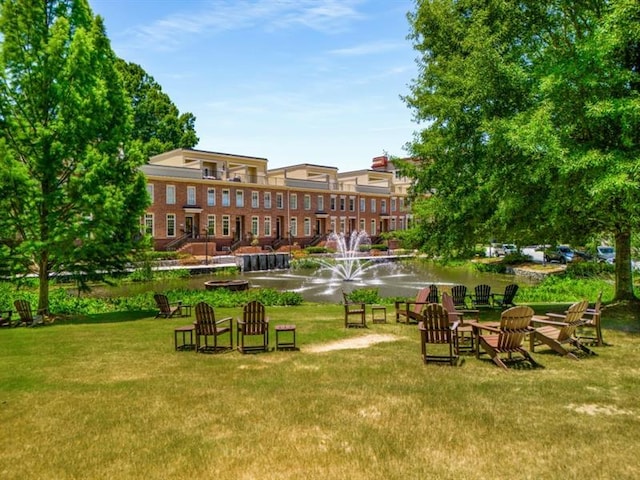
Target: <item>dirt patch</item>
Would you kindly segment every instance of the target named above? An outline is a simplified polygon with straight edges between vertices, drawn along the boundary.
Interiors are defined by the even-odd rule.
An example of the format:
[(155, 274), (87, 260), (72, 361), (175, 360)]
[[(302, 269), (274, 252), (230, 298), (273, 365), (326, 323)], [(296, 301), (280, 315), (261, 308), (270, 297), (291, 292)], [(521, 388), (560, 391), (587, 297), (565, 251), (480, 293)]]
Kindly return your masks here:
[(571, 404), (566, 407), (577, 412), (585, 414), (592, 416), (599, 415), (630, 415), (634, 414), (631, 411), (617, 408), (613, 406), (605, 406), (593, 404), (587, 404), (579, 405)]
[(310, 347), (305, 349), (305, 351), (313, 353), (318, 353), (336, 350), (351, 349), (362, 349), (378, 343), (395, 341), (399, 339), (397, 336), (386, 334), (372, 334), (353, 338)]

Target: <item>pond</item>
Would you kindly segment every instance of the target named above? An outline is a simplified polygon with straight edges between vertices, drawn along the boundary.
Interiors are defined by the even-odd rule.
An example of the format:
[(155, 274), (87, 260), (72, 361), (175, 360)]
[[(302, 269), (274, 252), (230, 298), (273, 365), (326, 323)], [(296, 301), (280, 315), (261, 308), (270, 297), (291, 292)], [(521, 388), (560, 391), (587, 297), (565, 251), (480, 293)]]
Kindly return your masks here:
[(376, 288), (381, 297), (414, 297), (419, 289), (434, 283), (446, 291), (451, 285), (464, 284), (471, 292), (475, 285), (483, 283), (489, 284), (494, 292), (503, 292), (506, 285), (512, 283), (528, 284), (529, 280), (511, 275), (494, 274), (477, 272), (467, 268), (445, 267), (422, 261), (384, 262), (366, 270), (356, 281), (346, 281), (336, 278), (330, 270), (281, 270), (240, 273), (220, 278), (210, 274), (196, 275), (186, 279), (165, 279), (158, 281), (122, 285), (114, 287), (97, 287), (91, 295), (128, 296), (155, 290), (162, 291), (181, 288), (205, 290), (205, 281), (222, 279), (237, 280), (248, 280), (251, 288), (269, 288), (299, 292), (305, 301), (323, 303), (342, 303), (342, 291), (349, 293), (355, 289)]

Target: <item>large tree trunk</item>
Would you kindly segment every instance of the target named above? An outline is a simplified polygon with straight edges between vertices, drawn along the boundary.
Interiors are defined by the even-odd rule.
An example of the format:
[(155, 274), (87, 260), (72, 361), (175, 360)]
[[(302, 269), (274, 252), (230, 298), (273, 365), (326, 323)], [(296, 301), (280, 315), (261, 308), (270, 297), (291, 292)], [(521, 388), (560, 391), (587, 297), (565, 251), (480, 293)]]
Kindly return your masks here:
[(618, 232), (615, 237), (616, 256), (615, 263), (615, 295), (614, 300), (618, 301), (623, 300), (637, 300), (634, 294), (633, 288), (631, 264), (631, 232)]
[(49, 313), (49, 272), (48, 253), (43, 252), (39, 261), (39, 290), (38, 311), (47, 314)]

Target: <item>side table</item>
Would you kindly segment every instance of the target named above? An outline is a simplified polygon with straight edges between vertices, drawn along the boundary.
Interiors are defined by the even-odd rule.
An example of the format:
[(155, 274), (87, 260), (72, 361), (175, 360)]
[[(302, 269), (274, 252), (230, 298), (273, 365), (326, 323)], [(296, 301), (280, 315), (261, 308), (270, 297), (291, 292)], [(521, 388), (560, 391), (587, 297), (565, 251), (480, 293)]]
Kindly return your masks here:
[[(176, 351), (181, 350), (195, 350), (195, 345), (193, 337), (195, 326), (193, 325), (187, 325), (174, 328), (174, 345)], [(179, 343), (179, 334), (182, 335), (181, 339), (181, 343)], [(188, 333), (189, 338), (188, 343), (186, 338)]]
[[(296, 350), (296, 325), (275, 325), (276, 345), (276, 350), (280, 350), (287, 349)], [(290, 332), (292, 336), (288, 341), (281, 339), (280, 335), (287, 332)]]
[(382, 305), (372, 305), (371, 310), (371, 315), (372, 323), (386, 323), (386, 307)]

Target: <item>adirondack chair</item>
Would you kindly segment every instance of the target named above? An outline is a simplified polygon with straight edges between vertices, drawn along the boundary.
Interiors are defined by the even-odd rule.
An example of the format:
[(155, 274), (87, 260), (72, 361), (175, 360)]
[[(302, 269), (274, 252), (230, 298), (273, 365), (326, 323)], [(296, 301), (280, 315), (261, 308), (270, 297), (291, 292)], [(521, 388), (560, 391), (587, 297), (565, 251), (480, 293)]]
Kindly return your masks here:
[[(243, 317), (237, 321), (237, 342), (238, 349), (241, 353), (245, 353), (263, 351), (267, 351), (269, 343), (269, 319), (265, 314), (265, 307), (260, 301), (250, 301), (243, 308)], [(248, 343), (253, 339), (250, 337), (258, 337), (260, 343)]]
[(567, 310), (565, 315), (550, 313), (546, 313), (546, 318), (542, 318), (534, 316), (532, 320), (535, 328), (534, 332), (530, 336), (530, 349), (533, 353), (536, 344), (543, 343), (558, 353), (571, 359), (578, 360), (577, 356), (564, 346), (568, 344), (590, 355), (595, 355), (595, 352), (583, 345), (575, 335), (577, 328), (585, 323), (583, 316), (588, 306), (587, 300), (575, 303)]
[(516, 306), (514, 302), (514, 298), (519, 288), (518, 284), (510, 284), (505, 287), (505, 290), (503, 294), (492, 294), (491, 298), (492, 298), (493, 305), (502, 309)]
[[(205, 352), (216, 353), (233, 349), (232, 322), (232, 317), (226, 317), (219, 320), (215, 320), (215, 313), (213, 307), (204, 302), (200, 302), (195, 306), (196, 319), (195, 324), (196, 346), (196, 352)], [(223, 346), (218, 344), (218, 337), (226, 334), (229, 336), (229, 346)], [(211, 345), (209, 339), (213, 340)]]
[[(499, 327), (492, 326), (479, 323), (472, 325), (475, 331), (478, 339), (478, 347), (476, 351), (476, 357), (480, 355), (479, 347), (482, 347), (490, 356), (494, 363), (507, 371), (507, 366), (500, 356), (506, 354), (509, 360), (513, 359), (513, 354), (519, 354), (533, 366), (538, 366), (538, 364), (529, 353), (522, 346), (525, 336), (532, 334), (533, 329), (530, 325), (534, 310), (527, 306), (518, 306), (510, 308), (502, 313)], [(489, 332), (486, 334), (482, 334), (483, 331)]]
[(432, 284), (428, 286), (430, 290), (427, 298), (427, 302), (430, 303), (440, 303), (438, 288), (436, 284)]
[[(596, 346), (603, 346), (604, 344), (601, 327), (601, 317), (602, 291), (600, 291), (594, 306), (594, 308), (588, 308), (583, 315), (584, 324), (578, 328), (578, 335), (579, 340), (588, 340), (595, 343)], [(591, 335), (584, 335), (584, 329), (588, 329), (592, 331)]]
[(493, 306), (491, 299), (491, 287), (485, 284), (481, 284), (474, 287), (474, 294), (471, 298), (473, 308), (486, 307), (492, 308)]
[[(366, 327), (366, 305), (362, 302), (351, 302), (347, 294), (343, 291), (344, 321), (345, 328), (354, 327)], [(355, 317), (355, 321), (351, 320)]]
[(464, 309), (468, 309), (467, 300), (467, 287), (464, 285), (454, 285), (451, 289), (451, 295), (453, 299), (454, 305), (457, 307), (461, 307)]
[[(428, 304), (423, 309), (421, 314), (422, 318), (418, 325), (421, 342), (421, 355), (424, 363), (434, 362), (447, 363), (453, 366), (457, 364), (458, 358), (458, 336), (456, 331), (459, 325), (459, 321), (450, 322), (449, 313), (440, 304)], [(428, 350), (428, 344), (435, 345), (444, 345), (448, 346), (448, 354), (440, 352), (431, 354)]]
[(396, 322), (400, 322), (402, 317), (404, 318), (403, 323), (418, 323), (421, 319), (421, 312), (424, 306), (429, 304), (428, 299), (430, 291), (430, 287), (425, 287), (418, 292), (414, 301), (395, 301), (395, 308)]
[(459, 351), (467, 351), (471, 352), (475, 351), (475, 337), (472, 324), (479, 322), (479, 310), (458, 310), (454, 303), (453, 297), (446, 292), (442, 293), (442, 305), (447, 312), (451, 323), (458, 321), (459, 325), (457, 329), (458, 339), (458, 345)]
[(183, 316), (183, 311), (187, 306), (182, 304), (182, 302), (170, 303), (166, 295), (162, 294), (154, 294), (154, 299), (156, 303), (158, 310), (156, 317), (170, 318), (176, 316)]
[(20, 320), (20, 325), (31, 326), (36, 326), (44, 324), (44, 317), (43, 312), (39, 310), (36, 314), (34, 314), (28, 301), (26, 300), (14, 300), (14, 306), (19, 316)]

